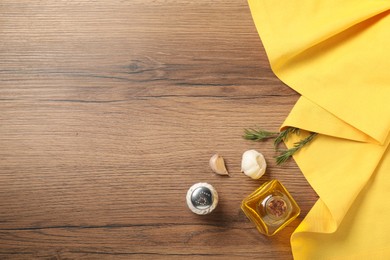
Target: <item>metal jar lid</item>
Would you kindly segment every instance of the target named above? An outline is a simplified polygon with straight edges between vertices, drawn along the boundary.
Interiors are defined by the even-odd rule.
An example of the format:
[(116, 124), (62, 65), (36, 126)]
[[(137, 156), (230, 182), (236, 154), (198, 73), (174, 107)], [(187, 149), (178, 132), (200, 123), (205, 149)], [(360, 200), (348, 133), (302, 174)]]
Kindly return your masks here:
[(218, 194), (214, 187), (207, 183), (197, 183), (190, 187), (187, 193), (186, 198), (187, 204), (190, 210), (194, 213), (200, 215), (205, 215), (211, 213), (216, 207), (218, 203)]

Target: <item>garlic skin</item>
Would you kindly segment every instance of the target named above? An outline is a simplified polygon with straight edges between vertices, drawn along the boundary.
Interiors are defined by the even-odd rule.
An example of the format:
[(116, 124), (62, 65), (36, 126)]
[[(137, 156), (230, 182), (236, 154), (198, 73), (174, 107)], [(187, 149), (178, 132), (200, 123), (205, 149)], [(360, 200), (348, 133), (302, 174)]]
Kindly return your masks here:
[(226, 168), (223, 157), (218, 154), (214, 154), (210, 159), (209, 163), (210, 167), (214, 173), (221, 175), (229, 175), (229, 174)]
[(248, 150), (243, 153), (242, 157), (241, 168), (241, 172), (253, 179), (258, 179), (264, 175), (266, 168), (266, 162), (264, 157), (262, 154), (255, 150)]

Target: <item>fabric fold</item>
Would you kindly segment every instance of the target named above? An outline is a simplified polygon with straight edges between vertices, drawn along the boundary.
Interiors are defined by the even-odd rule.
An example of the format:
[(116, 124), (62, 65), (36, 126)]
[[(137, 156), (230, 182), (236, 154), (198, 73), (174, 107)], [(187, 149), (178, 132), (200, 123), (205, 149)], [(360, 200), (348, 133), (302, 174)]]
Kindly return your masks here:
[[(386, 199), (390, 194), (389, 190), (390, 155), (387, 142), (385, 146), (370, 144), (366, 148), (364, 143), (355, 143), (360, 147), (358, 154), (374, 153), (371, 158), (364, 158), (364, 162), (358, 167), (352, 165), (346, 170), (338, 170), (331, 166), (329, 171), (333, 178), (325, 177), (319, 179), (316, 171), (309, 172), (301, 165), (310, 162), (307, 158), (317, 155), (311, 145), (304, 152), (297, 154), (295, 159), (310, 183), (319, 194), (320, 198), (291, 237), (292, 250), (295, 259), (361, 259), (368, 256), (374, 259), (387, 259), (390, 255), (390, 226), (388, 222), (390, 214), (390, 206)], [(336, 149), (348, 147), (349, 144), (341, 144), (331, 147), (333, 159), (344, 154)], [(318, 142), (314, 142), (315, 146), (323, 146)]]
[(365, 133), (382, 144), (385, 142), (390, 126), (390, 107), (387, 103), (389, 91), (388, 82), (388, 65), (390, 58), (390, 52), (385, 51), (390, 45), (390, 21), (389, 17), (390, 1), (311, 1), (285, 1), (249, 0), (253, 18), (270, 61), (271, 67), (279, 79), (309, 99), (350, 125)]
[(361, 142), (379, 143), (377, 141), (358, 129), (343, 121), (335, 115), (330, 113), (305, 97), (301, 96), (283, 124), (281, 130), (288, 126), (299, 125), (299, 128), (305, 130), (322, 134)]
[[(264, 37), (262, 37), (269, 58), (273, 60), (272, 66), (276, 68), (280, 67), (296, 56), (303, 53), (309, 49), (360, 23), (387, 11), (390, 5), (387, 1), (361, 1), (357, 2), (352, 0), (346, 1), (302, 1), (297, 3), (296, 1), (266, 1), (248, 0), (252, 10), (257, 10), (251, 14), (256, 23), (257, 29)], [(279, 42), (269, 41), (267, 39), (277, 37), (284, 40)], [(277, 22), (271, 22), (281, 18), (289, 23)], [(311, 31), (311, 34), (307, 34), (306, 31)], [(266, 37), (271, 34), (271, 37)]]
[[(384, 154), (387, 145), (378, 145), (377, 143), (357, 141), (353, 140), (360, 138), (360, 132), (355, 132), (354, 128), (348, 128), (348, 125), (344, 125), (344, 129), (349, 129), (352, 134), (351, 137), (345, 138), (337, 130), (343, 126), (344, 123), (333, 117), (326, 110), (320, 109), (313, 103), (308, 103), (304, 97), (301, 97), (294, 107), (282, 127), (290, 126), (321, 133), (323, 128), (329, 128), (333, 131), (318, 135), (314, 141), (300, 152), (294, 155), (294, 159), (310, 184), (319, 196), (321, 202), (317, 203), (314, 208), (321, 208), (312, 212), (321, 212), (321, 214), (326, 214), (329, 221), (326, 228), (318, 229), (314, 229), (318, 232), (330, 233), (335, 231), (337, 226), (341, 223), (345, 215), (374, 172)], [(308, 133), (303, 133), (299, 136), (295, 136), (289, 139), (287, 143), (288, 147), (292, 147), (294, 143), (305, 137)], [(327, 123), (325, 127), (317, 120), (307, 120), (310, 113), (312, 118), (325, 118)], [(321, 218), (317, 215), (316, 219)], [(298, 115), (305, 115), (304, 117)]]

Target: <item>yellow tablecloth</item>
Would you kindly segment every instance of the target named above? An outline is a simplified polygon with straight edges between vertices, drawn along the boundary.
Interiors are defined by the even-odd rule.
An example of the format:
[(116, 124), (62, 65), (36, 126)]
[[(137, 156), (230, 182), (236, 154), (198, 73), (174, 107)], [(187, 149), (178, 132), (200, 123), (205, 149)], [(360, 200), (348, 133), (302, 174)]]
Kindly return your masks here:
[[(291, 237), (291, 242), (294, 258), (299, 259), (361, 259), (368, 256), (374, 259), (390, 259), (390, 202), (388, 198), (390, 194), (390, 151), (389, 147), (390, 115), (390, 0), (382, 1), (368, 0), (364, 1), (284, 0), (279, 1), (263, 0), (249, 0), (252, 15), (274, 72), (282, 81), (302, 95), (282, 126), (291, 126), (320, 133), (313, 141), (294, 156), (299, 167), (320, 198)], [(300, 136), (289, 139), (288, 146), (292, 146), (294, 142), (304, 137), (305, 133)]]

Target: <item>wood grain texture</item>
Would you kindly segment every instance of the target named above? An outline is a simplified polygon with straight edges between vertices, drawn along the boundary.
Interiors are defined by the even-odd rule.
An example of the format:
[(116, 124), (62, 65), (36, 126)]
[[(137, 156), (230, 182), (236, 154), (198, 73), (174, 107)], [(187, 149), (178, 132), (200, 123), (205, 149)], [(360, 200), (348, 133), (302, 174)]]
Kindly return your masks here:
[[(289, 241), (290, 235), (318, 198), (293, 161), (277, 168), (272, 159), (275, 153), (270, 142), (254, 143), (242, 139), (243, 128), (257, 126), (276, 131), (300, 96), (279, 81), (272, 73), (245, 1), (229, 1), (143, 0), (17, 1), (3, 0), (0, 4), (0, 259), (7, 259), (190, 259), (194, 258), (217, 259), (292, 259)], [(261, 236), (240, 210), (241, 200), (264, 181), (278, 178), (290, 191), (302, 209), (301, 217), (272, 238)], [(185, 195), (190, 185), (202, 181), (209, 182), (217, 188), (221, 201), (215, 212), (207, 216), (196, 216), (186, 208)], [(240, 173), (241, 153), (250, 148), (258, 149), (266, 156), (269, 166), (266, 177), (256, 182)], [(208, 159), (215, 151), (224, 156), (232, 177), (223, 177), (212, 174), (208, 166)]]

